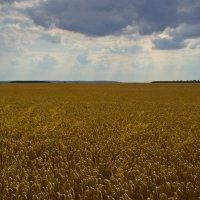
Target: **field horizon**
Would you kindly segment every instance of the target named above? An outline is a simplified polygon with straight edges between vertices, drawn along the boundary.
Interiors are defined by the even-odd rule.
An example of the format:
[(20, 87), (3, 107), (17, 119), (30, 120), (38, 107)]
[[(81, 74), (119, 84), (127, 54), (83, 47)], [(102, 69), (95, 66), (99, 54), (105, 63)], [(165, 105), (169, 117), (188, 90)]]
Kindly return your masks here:
[(133, 84), (145, 84), (149, 83), (154, 84), (160, 84), (164, 83), (166, 84), (175, 83), (173, 84), (177, 83), (181, 84), (182, 83), (200, 83), (200, 80), (164, 80), (158, 81), (140, 82), (127, 82), (123, 81), (109, 80), (9, 80), (5, 81), (0, 81), (0, 84), (4, 83), (13, 83), (11, 84), (17, 83), (21, 84), (34, 83), (68, 83), (102, 83), (109, 83), (111, 84), (116, 83)]

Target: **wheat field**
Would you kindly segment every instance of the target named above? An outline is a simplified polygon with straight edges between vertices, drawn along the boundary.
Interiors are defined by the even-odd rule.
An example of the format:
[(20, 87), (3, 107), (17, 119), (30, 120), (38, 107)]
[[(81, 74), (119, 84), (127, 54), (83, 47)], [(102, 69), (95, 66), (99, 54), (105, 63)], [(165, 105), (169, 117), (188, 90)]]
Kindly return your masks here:
[(102, 200), (200, 200), (200, 85), (190, 84), (0, 84), (0, 200), (7, 200)]

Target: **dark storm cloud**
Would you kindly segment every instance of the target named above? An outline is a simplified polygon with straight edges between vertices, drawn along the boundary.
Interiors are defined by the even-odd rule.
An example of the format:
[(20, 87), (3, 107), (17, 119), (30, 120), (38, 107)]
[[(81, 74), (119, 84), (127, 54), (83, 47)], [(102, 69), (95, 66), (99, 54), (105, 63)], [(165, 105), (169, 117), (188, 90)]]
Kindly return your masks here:
[(174, 28), (175, 27), (182, 23), (191, 23), (196, 24), (200, 23), (200, 0), (123, 0), (103, 0), (99, 1), (95, 0), (48, 0), (42, 2), (31, 9), (27, 10), (28, 15), (31, 17), (36, 24), (47, 28), (53, 24), (58, 28), (82, 33), (91, 36), (101, 36), (119, 33), (121, 30), (129, 25), (135, 26), (141, 35), (146, 35), (161, 31), (168, 27)]
[[(87, 35), (98, 36), (106, 35), (115, 33), (124, 28), (127, 24), (131, 24), (132, 20), (132, 16), (134, 15), (133, 10), (135, 8), (125, 5), (121, 4), (119, 0), (111, 1), (113, 0), (103, 0), (99, 1), (89, 0), (84, 1), (78, 0), (51, 0), (42, 3), (35, 8), (28, 10), (28, 13), (34, 21), (37, 24), (48, 28), (51, 24), (55, 24), (59, 28), (83, 33)], [(130, 5), (129, 0), (125, 0), (129, 3)]]
[(199, 24), (200, 22), (200, 1), (198, 0), (182, 0), (182, 1), (180, 0), (180, 9), (181, 7), (179, 14), (182, 22), (188, 23), (191, 24)]
[[(150, 35), (153, 33), (158, 33), (163, 31), (167, 28), (171, 28), (171, 40), (162, 39), (158, 38), (153, 41), (155, 48), (164, 49), (176, 49), (184, 47), (184, 40), (191, 38), (195, 38), (200, 37), (199, 25), (200, 23), (200, 0), (122, 0), (83, 0), (48, 0), (44, 1), (40, 0), (39, 3), (35, 3), (33, 7), (24, 9), (23, 12), (31, 18), (35, 24), (47, 28), (52, 27), (56, 27), (60, 29), (78, 32), (90, 36), (103, 36), (123, 33), (127, 26), (131, 26), (142, 35)], [(23, 1), (21, 0), (0, 0), (0, 3), (9, 3)]]
[[(27, 9), (26, 12), (36, 24), (47, 28), (53, 24), (58, 28), (82, 33), (88, 35), (97, 36), (101, 36), (118, 33), (124, 28), (129, 25), (133, 25), (143, 35), (147, 35), (156, 32), (162, 31), (167, 27), (177, 27), (180, 23), (199, 24), (200, 22), (200, 0), (123, 0), (103, 0), (99, 1), (95, 0), (48, 0), (46, 1), (42, 1), (31, 8)], [(6, 3), (19, 2), (24, 0), (0, 0), (0, 3)]]
[(178, 22), (177, 7), (177, 0), (143, 0), (139, 1), (133, 0), (100, 0), (102, 1), (88, 0), (83, 1), (81, 0), (48, 0), (40, 4), (33, 8), (28, 10), (28, 13), (34, 21), (37, 24), (48, 28), (51, 24), (55, 24), (59, 28), (83, 33), (87, 35), (98, 36), (102, 36), (116, 33), (120, 32), (122, 28), (124, 28), (129, 25), (136, 26), (141, 34), (150, 34), (153, 32), (160, 31), (164, 29), (169, 26), (173, 27), (177, 26)]
[(136, 8), (137, 17), (133, 19), (133, 25), (138, 26), (139, 32), (144, 35), (153, 33), (154, 32), (162, 31), (163, 30), (167, 27), (175, 27), (178, 25), (179, 21), (177, 10), (177, 8), (178, 4), (176, 0), (142, 0), (137, 2), (140, 2), (138, 3), (134, 3), (134, 7)]

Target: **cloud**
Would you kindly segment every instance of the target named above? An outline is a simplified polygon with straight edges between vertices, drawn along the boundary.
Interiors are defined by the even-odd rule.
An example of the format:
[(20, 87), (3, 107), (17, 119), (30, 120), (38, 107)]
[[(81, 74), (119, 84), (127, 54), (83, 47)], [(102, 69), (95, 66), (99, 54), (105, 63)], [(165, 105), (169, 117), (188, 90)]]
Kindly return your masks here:
[(40, 59), (41, 60), (33, 61), (34, 66), (35, 64), (36, 69), (39, 69), (43, 71), (48, 70), (50, 70), (56, 68), (56, 67), (59, 62), (53, 57), (49, 55), (44, 55), (45, 56)]
[(192, 39), (196, 39), (200, 37), (200, 25), (189, 24), (183, 23), (184, 24), (180, 24), (178, 27), (174, 28), (169, 28), (165, 29), (162, 33), (155, 34), (155, 37), (152, 42), (153, 42), (154, 46), (155, 49), (168, 50), (178, 49), (185, 48), (189, 43), (186, 41)]
[[(52, 27), (56, 27), (63, 30), (68, 30), (74, 32), (78, 32), (90, 36), (103, 36), (117, 34), (123, 34), (125, 29), (128, 27), (133, 27), (134, 32), (136, 31), (143, 35), (150, 35), (156, 32), (161, 32), (168, 28), (175, 29), (184, 24), (186, 28), (190, 25), (197, 26), (200, 24), (200, 0), (142, 0), (123, 0), (125, 1), (117, 0), (103, 0), (99, 1), (95, 0), (50, 0), (32, 0), (29, 6), (21, 8), (21, 12), (25, 13), (33, 20), (35, 24), (47, 28)], [(188, 34), (185, 29), (185, 35), (182, 34), (183, 40), (195, 36), (196, 37), (200, 37), (200, 32), (194, 28)], [(25, 5), (27, 2), (23, 0), (0, 0), (0, 4), (11, 3), (17, 2)], [(178, 38), (182, 36), (175, 31), (174, 34), (178, 34)]]
[(45, 33), (41, 35), (40, 39), (45, 40), (51, 43), (55, 43), (56, 44), (61, 42), (61, 36), (59, 34), (53, 35), (46, 33)]
[(192, 41), (189, 47), (189, 48), (193, 50), (198, 49), (200, 49), (200, 40), (196, 40), (198, 41), (195, 40), (193, 41)]
[[(152, 41), (155, 49), (162, 49), (170, 50), (183, 48), (187, 46), (185, 40), (193, 38), (200, 38), (200, 2), (197, 0), (143, 0), (139, 1), (135, 0), (104, 0), (100, 1), (94, 0), (85, 0), (84, 2), (81, 0), (32, 0), (29, 6), (21, 7), (19, 5), (23, 4), (27, 1), (17, 0), (1, 0), (1, 2), (18, 2), (18, 6), (15, 8), (20, 12), (27, 15), (37, 26), (45, 28), (46, 30), (53, 29), (57, 29), (79, 33), (89, 36), (97, 37), (111, 35), (125, 35), (138, 34), (141, 36), (150, 35), (158, 35)], [(41, 36), (41, 38), (52, 43), (60, 43), (61, 39), (59, 35), (50, 35), (49, 33)], [(165, 32), (166, 30), (170, 30), (168, 34), (170, 38), (160, 38), (159, 34)], [(26, 24), (21, 26), (21, 28), (26, 27)], [(20, 24), (14, 23), (15, 26)]]
[(25, 0), (0, 0), (0, 4), (8, 4), (16, 2), (21, 2)]
[(101, 36), (118, 33), (129, 25), (133, 25), (137, 27), (139, 32), (142, 34), (150, 34), (153, 32), (162, 30), (169, 26), (170, 27), (175, 27), (178, 22), (177, 8), (178, 0), (161, 0), (144, 0), (140, 1), (132, 0), (104, 0), (100, 1), (88, 0), (84, 1), (80, 0), (47, 0), (49, 1), (44, 1), (27, 10), (28, 15), (32, 18), (35, 23), (36, 24), (47, 28), (53, 24), (57, 27), (61, 29), (73, 31), (82, 33), (91, 36)]
[[(83, 33), (87, 35), (97, 36), (101, 36), (114, 33), (126, 26), (127, 20), (130, 24), (132, 19), (128, 15), (131, 10), (125, 5), (120, 8), (121, 4), (113, 1), (98, 1), (88, 0), (85, 2), (77, 0), (71, 1), (60, 0), (56, 1), (54, 0), (50, 0), (36, 5), (36, 7), (27, 10), (28, 15), (32, 18), (36, 25), (40, 25), (47, 28), (53, 25), (61, 29), (77, 32)], [(117, 12), (120, 9), (122, 9), (122, 13)]]
[(196, 24), (200, 23), (200, 16), (199, 12), (200, 4), (198, 0), (192, 0), (193, 6), (191, 6), (191, 1), (187, 0), (179, 1), (181, 0), (143, 0), (139, 1), (135, 0), (100, 0), (102, 1), (88, 0), (83, 1), (81, 0), (49, 0), (47, 1), (43, 1), (35, 5), (34, 7), (27, 9), (27, 13), (36, 24), (47, 28), (53, 25), (60, 29), (83, 33), (83, 34), (91, 36), (104, 36), (119, 33), (128, 26), (133, 26), (141, 35), (147, 35), (164, 30), (168, 27), (174, 28), (183, 23), (189, 23)]
[(87, 55), (83, 54), (79, 54), (77, 57), (77, 62), (78, 60), (79, 64), (84, 65), (89, 65), (90, 64), (90, 60), (88, 59)]
[(181, 20), (181, 22), (184, 22), (190, 24), (199, 24), (200, 18), (200, 11), (199, 13), (200, 7), (200, 1), (198, 0), (183, 0), (179, 2), (180, 6), (179, 7), (179, 13)]
[(154, 45), (155, 50), (156, 49), (165, 50), (174, 50), (181, 49), (185, 47), (186, 47), (186, 43), (182, 41), (177, 41), (169, 39), (162, 38), (158, 38), (160, 39), (157, 39), (153, 41)]
[(200, 24), (187, 24), (183, 23), (185, 24), (180, 24), (179, 27), (178, 27), (171, 31), (171, 35), (174, 39), (178, 41), (182, 41), (186, 39), (196, 38), (200, 37)]
[(137, 45), (130, 45), (132, 46), (117, 47), (113, 47), (110, 51), (111, 53), (116, 54), (122, 54), (120, 55), (127, 54), (138, 54), (142, 52), (143, 52), (143, 48), (141, 46)]

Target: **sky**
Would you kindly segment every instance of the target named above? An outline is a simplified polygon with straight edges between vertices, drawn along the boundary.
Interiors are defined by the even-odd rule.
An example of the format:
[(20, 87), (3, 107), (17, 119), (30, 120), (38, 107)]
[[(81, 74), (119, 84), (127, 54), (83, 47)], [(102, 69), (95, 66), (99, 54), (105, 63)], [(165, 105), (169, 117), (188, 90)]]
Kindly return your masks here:
[(103, 0), (0, 0), (0, 81), (13, 80), (109, 80), (127, 82), (144, 82), (166, 80), (200, 80), (200, 0)]

